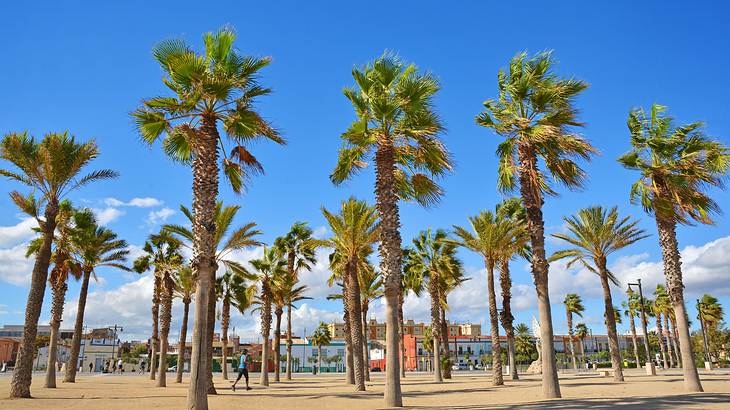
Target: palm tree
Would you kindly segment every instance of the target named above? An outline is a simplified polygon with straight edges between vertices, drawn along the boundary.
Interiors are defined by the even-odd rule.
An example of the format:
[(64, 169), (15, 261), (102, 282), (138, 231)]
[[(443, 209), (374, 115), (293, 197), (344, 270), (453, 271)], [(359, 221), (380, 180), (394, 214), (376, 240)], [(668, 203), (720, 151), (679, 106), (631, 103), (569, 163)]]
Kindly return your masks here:
[(535, 345), (532, 340), (529, 327), (523, 323), (519, 323), (515, 328), (516, 337), (515, 342), (515, 349), (517, 354), (524, 357), (531, 357), (536, 351)]
[[(433, 107), (432, 98), (439, 89), (438, 81), (430, 74), (421, 74), (414, 65), (405, 65), (396, 57), (386, 53), (371, 64), (352, 71), (357, 87), (347, 88), (343, 92), (355, 109), (357, 118), (342, 136), (344, 144), (339, 153), (338, 163), (330, 178), (336, 184), (342, 183), (367, 165), (367, 159), (372, 158), (375, 165), (375, 185), (376, 207), (383, 226), (380, 232), (380, 269), (384, 278), (384, 293), (386, 301), (386, 342), (388, 352), (398, 352), (398, 314), (397, 310), (401, 281), (401, 242), (398, 200), (414, 200), (424, 205), (435, 203), (443, 192), (433, 179), (451, 170), (449, 154), (438, 138), (443, 127)], [(402, 407), (399, 371), (399, 358), (397, 354), (389, 354), (386, 358), (386, 383), (384, 396), (386, 407)]]
[(114, 232), (106, 228), (99, 226), (91, 210), (74, 214), (74, 223), (78, 232), (74, 236), (74, 249), (78, 253), (77, 257), (81, 263), (83, 274), (79, 297), (70, 357), (64, 378), (64, 382), (74, 383), (78, 365), (81, 342), (83, 335), (83, 323), (90, 279), (93, 275), (96, 280), (96, 268), (103, 267), (110, 267), (126, 271), (132, 270), (124, 264), (129, 253), (127, 242), (118, 238)]
[(661, 297), (656, 297), (655, 303), (659, 303), (659, 307), (661, 308), (661, 313), (663, 321), (663, 333), (660, 333), (665, 343), (667, 355), (669, 363), (669, 367), (675, 367), (675, 357), (672, 348), (672, 336), (671, 329), (669, 325), (669, 316), (673, 310), (666, 289), (663, 285), (659, 284), (655, 292), (655, 296), (660, 293)]
[[(59, 205), (59, 210), (56, 220), (56, 233), (53, 240), (55, 245), (51, 258), (54, 265), (48, 280), (52, 290), (51, 322), (50, 338), (48, 346), (48, 358), (45, 384), (45, 388), (56, 388), (56, 378), (58, 335), (63, 313), (66, 292), (68, 287), (67, 282), (70, 275), (78, 280), (81, 276), (81, 270), (80, 265), (74, 256), (73, 247), (73, 236), (75, 232), (73, 221), (73, 216), (76, 211), (68, 200), (64, 200)], [(37, 237), (32, 240), (27, 249), (26, 257), (36, 255), (43, 241), (43, 237)], [(34, 230), (40, 231), (39, 227)]]
[(230, 310), (232, 305), (236, 308), (235, 304), (237, 299), (236, 295), (242, 292), (246, 292), (249, 287), (247, 280), (256, 280), (256, 276), (246, 273), (245, 275), (240, 272), (226, 271), (221, 277), (216, 278), (216, 298), (221, 300), (222, 304), (220, 316), (221, 324), (222, 360), (223, 365), (222, 367), (223, 379), (228, 381), (228, 354), (227, 350), (228, 344), (228, 332), (230, 320)]
[(317, 328), (312, 336), (312, 341), (313, 345), (317, 347), (318, 352), (317, 359), (317, 367), (318, 373), (321, 369), (322, 359), (322, 346), (330, 345), (331, 341), (331, 335), (328, 328), (326, 323), (321, 322)]
[(24, 132), (6, 134), (0, 143), (0, 158), (12, 163), (16, 170), (0, 169), (0, 175), (29, 187), (32, 191), (27, 196), (17, 191), (11, 191), (10, 197), (20, 210), (34, 218), (40, 229), (42, 240), (37, 252), (32, 273), (30, 289), (25, 314), (25, 322), (20, 350), (17, 356), (10, 391), (10, 398), (29, 398), (38, 321), (42, 308), (52, 251), (53, 240), (61, 201), (71, 192), (92, 182), (114, 178), (118, 175), (112, 170), (97, 170), (81, 176), (82, 170), (100, 154), (94, 141), (79, 143), (67, 133), (47, 133), (40, 142)]
[(260, 379), (261, 386), (269, 386), (268, 367), (269, 353), (271, 349), (269, 337), (271, 328), (273, 295), (272, 286), (272, 281), (275, 281), (282, 276), (287, 274), (286, 265), (286, 261), (278, 247), (264, 247), (262, 258), (249, 261), (251, 264), (259, 273), (258, 280), (260, 284), (260, 291), (258, 299), (260, 305), (261, 323), (261, 334), (263, 339), (262, 352), (262, 365)]
[(335, 283), (341, 287), (341, 293), (331, 294), (327, 296), (327, 300), (342, 300), (343, 306), (343, 329), (345, 344), (345, 361), (346, 383), (350, 385), (355, 385), (354, 359), (353, 356), (353, 335), (351, 329), (351, 323), (349, 311), (350, 309), (348, 302), (348, 298), (344, 297), (345, 290), (349, 285), (348, 275), (343, 274), (344, 267), (335, 260), (342, 259), (337, 255), (335, 250), (330, 256), (330, 268), (333, 273), (328, 282), (328, 286), (332, 287)]
[[(404, 321), (403, 304), (409, 293), (413, 293), (418, 298), (424, 290), (424, 279), (421, 275), (410, 272), (408, 268), (409, 263), (408, 261), (410, 249), (406, 248), (402, 250), (403, 260), (402, 266), (403, 270), (401, 277), (401, 294), (399, 298), (399, 305), (398, 309), (399, 317), (399, 333), (401, 349), (401, 356), (403, 359), (401, 363), (401, 377), (405, 378), (406, 363), (405, 362), (406, 351), (404, 329)], [(433, 340), (429, 339), (431, 349)], [(380, 294), (382, 297), (382, 290)], [(381, 285), (382, 288), (382, 280)]]
[[(207, 409), (207, 392), (212, 388), (210, 354), (212, 326), (207, 322), (212, 321), (210, 298), (214, 298), (215, 262), (215, 213), (219, 174), (219, 151), (223, 154), (222, 164), (223, 172), (235, 192), (240, 192), (247, 177), (263, 170), (262, 165), (245, 146), (254, 140), (264, 138), (283, 145), (284, 141), (279, 134), (257, 111), (254, 104), (258, 97), (269, 94), (270, 90), (259, 85), (258, 72), (270, 63), (270, 59), (242, 56), (234, 46), (236, 35), (231, 28), (224, 27), (216, 32), (204, 34), (205, 54), (198, 54), (181, 39), (164, 40), (155, 47), (153, 53), (165, 76), (162, 80), (175, 96), (169, 97), (154, 97), (144, 101), (142, 106), (132, 113), (141, 136), (148, 144), (153, 144), (164, 134), (162, 145), (165, 152), (175, 160), (192, 165), (193, 176), (194, 254), (193, 268), (198, 281), (196, 290), (191, 365), (191, 380), (188, 392), (188, 408)], [(219, 123), (233, 146), (229, 154), (218, 131)]]
[[(262, 234), (253, 221), (232, 230), (232, 224), (241, 206), (233, 205), (224, 205), (222, 201), (217, 201), (214, 212), (215, 230), (212, 239), (215, 251), (214, 260), (217, 266), (223, 265), (226, 270), (245, 277), (249, 275), (245, 266), (236, 260), (232, 255), (236, 252), (258, 246), (263, 244), (256, 238)], [(215, 287), (211, 287), (213, 294), (207, 299), (209, 304), (207, 311), (208, 317), (206, 321), (208, 328), (205, 336), (208, 338), (207, 345), (207, 361), (212, 364), (213, 350), (212, 345), (215, 322), (215, 308), (216, 302)], [(181, 239), (184, 247), (188, 247), (194, 254), (195, 231), (183, 225), (164, 225), (163, 230), (167, 231)], [(182, 214), (186, 217), (192, 226), (194, 226), (194, 213), (188, 208), (181, 204), (180, 209)], [(215, 394), (212, 379), (212, 366), (208, 369), (209, 387), (209, 393)]]
[(432, 356), (433, 352), (433, 333), (432, 326), (425, 326), (422, 341), (422, 345), (424, 350), (426, 350), (429, 356), (429, 362), (430, 366), (429, 371), (434, 371), (434, 365)]
[(281, 354), (280, 350), (281, 336), (281, 320), (285, 307), (293, 306), (294, 303), (312, 298), (304, 296), (308, 288), (306, 285), (298, 285), (298, 278), (288, 273), (282, 276), (272, 283), (272, 297), (274, 308), (275, 318), (275, 327), (273, 347), (274, 353), (274, 362), (276, 363), (274, 379), (276, 382), (280, 382), (281, 362)]
[(434, 233), (430, 229), (420, 232), (417, 237), (413, 239), (412, 246), (407, 252), (406, 264), (404, 268), (408, 276), (413, 275), (428, 281), (428, 289), (431, 300), (431, 324), (433, 336), (434, 372), (434, 381), (439, 383), (443, 382), (441, 365), (442, 357), (442, 351), (447, 348), (447, 339), (448, 335), (443, 333), (442, 312), (445, 308), (442, 304), (443, 298), (441, 292), (446, 291), (447, 283), (454, 277), (459, 275), (462, 269), (460, 261), (456, 257), (456, 244), (448, 238), (447, 231), (440, 229)]
[[(144, 253), (134, 261), (134, 270), (139, 274), (152, 269), (154, 276), (154, 284), (152, 304), (153, 324), (153, 329), (151, 341), (150, 379), (155, 380), (155, 371), (158, 370), (157, 387), (166, 387), (166, 380), (167, 366), (166, 362), (169, 332), (171, 319), (173, 293), (175, 289), (174, 274), (181, 266), (183, 259), (180, 253), (181, 243), (163, 228), (159, 233), (150, 235), (142, 248)], [(156, 348), (159, 344), (159, 356), (160, 363), (156, 364), (157, 356)], [(161, 316), (158, 310), (162, 307)]]
[(622, 301), (622, 306), (624, 310), (624, 314), (629, 318), (629, 322), (636, 365), (639, 367), (641, 362), (639, 357), (638, 348), (638, 342), (635, 323), (635, 318), (639, 317), (640, 307), (640, 302), (637, 294), (630, 289), (627, 291), (628, 301)]
[[(287, 269), (290, 276), (298, 280), (298, 273), (302, 270), (311, 271), (314, 264), (316, 264), (315, 252), (322, 242), (313, 238), (313, 230), (309, 228), (305, 222), (295, 222), (288, 233), (284, 237), (277, 238), (275, 246), (279, 247), (286, 256), (287, 260)], [(291, 301), (287, 305), (287, 329), (286, 380), (292, 380), (292, 347), (293, 343), (292, 334), (292, 305)]]
[(504, 237), (504, 243), (500, 245), (501, 253), (499, 261), (500, 283), (502, 299), (502, 309), (500, 318), (507, 338), (508, 356), (511, 380), (519, 380), (516, 364), (515, 337), (513, 325), (514, 318), (511, 312), (511, 290), (512, 282), (510, 272), (509, 263), (516, 255), (529, 260), (530, 256), (530, 249), (528, 244), (530, 239), (526, 224), (524, 208), (518, 198), (510, 198), (498, 204), (495, 211), (497, 217), (515, 225), (513, 229), (509, 229), (510, 235)]
[(364, 374), (366, 381), (370, 381), (369, 364), (369, 354), (368, 327), (367, 319), (370, 302), (381, 298), (383, 294), (382, 289), (382, 275), (371, 265), (366, 269), (359, 270), (359, 282), (361, 297), (362, 330), (363, 332), (363, 346)]
[(589, 335), (589, 330), (586, 325), (587, 324), (581, 323), (577, 323), (576, 326), (576, 331), (575, 333), (578, 338), (580, 342), (580, 346), (581, 352), (582, 363), (585, 363), (585, 338)]
[(610, 353), (614, 375), (614, 381), (623, 381), (623, 376), (614, 307), (609, 282), (618, 285), (618, 281), (612, 273), (607, 269), (607, 259), (609, 255), (646, 237), (645, 232), (637, 226), (639, 221), (633, 220), (629, 217), (619, 218), (617, 207), (606, 210), (599, 206), (580, 209), (576, 215), (563, 218), (568, 227), (568, 233), (557, 233), (552, 235), (566, 242), (574, 247), (559, 251), (551, 256), (550, 261), (569, 258), (568, 267), (579, 262), (587, 269), (599, 276), (603, 290), (604, 302), (604, 315), (606, 319)]
[(352, 355), (356, 390), (365, 391), (365, 381), (363, 345), (362, 311), (360, 282), (358, 273), (370, 268), (367, 258), (372, 252), (372, 246), (378, 239), (380, 226), (376, 209), (363, 201), (350, 198), (342, 202), (339, 214), (334, 214), (323, 207), (322, 212), (332, 232), (332, 236), (327, 243), (334, 251), (329, 264), (334, 267), (333, 272), (343, 274), (343, 290), (345, 297), (345, 307), (347, 311), (349, 322), (349, 329), (352, 336)]
[(177, 366), (176, 383), (182, 383), (184, 367), (188, 321), (189, 315), (189, 306), (195, 292), (195, 281), (192, 275), (192, 269), (188, 266), (183, 265), (178, 268), (174, 274), (173, 279), (175, 284), (174, 289), (174, 297), (181, 299), (183, 306), (183, 315), (179, 338)]
[(504, 258), (503, 249), (510, 244), (517, 234), (516, 231), (524, 232), (524, 227), (509, 220), (496, 215), (490, 211), (483, 211), (477, 215), (469, 218), (471, 231), (459, 226), (454, 226), (454, 233), (459, 239), (459, 244), (464, 247), (481, 255), (484, 261), (487, 274), (487, 286), (489, 306), (489, 312), (491, 325), (493, 385), (504, 385), (502, 370), (501, 347), (499, 339), (499, 325), (494, 278), (494, 270), (497, 263)]
[[(545, 255), (544, 221), (542, 212), (543, 196), (556, 194), (549, 184), (549, 179), (573, 189), (580, 187), (585, 179), (585, 173), (573, 159), (577, 157), (587, 160), (596, 150), (586, 141), (571, 130), (582, 125), (577, 119), (577, 111), (573, 104), (576, 97), (587, 88), (587, 83), (574, 79), (561, 79), (551, 71), (553, 61), (550, 52), (543, 52), (529, 59), (525, 53), (518, 54), (510, 61), (509, 72), (500, 69), (498, 76), (499, 98), (487, 100), (484, 104), (485, 110), (476, 119), (478, 124), (491, 129), (505, 138), (496, 151), (499, 157), (498, 187), (505, 192), (514, 191), (518, 184), (526, 213), (526, 218), (532, 251), (531, 265), (536, 288), (541, 327), (541, 340), (543, 371), (543, 397), (556, 398), (561, 396), (557, 374), (548, 286), (548, 262)], [(542, 159), (546, 172), (540, 169), (538, 158)]]
[(577, 362), (575, 352), (573, 332), (573, 316), (574, 314), (582, 318), (582, 313), (586, 310), (582, 303), (582, 298), (577, 294), (571, 293), (566, 295), (563, 304), (565, 305), (569, 339), (570, 352), (574, 369), (578, 370)]
[[(710, 331), (716, 331), (719, 323), (721, 323), (723, 319), (724, 313), (723, 309), (717, 298), (709, 294), (704, 294), (699, 300), (696, 306), (698, 312), (697, 319), (700, 321), (704, 322), (704, 332), (706, 333)], [(714, 357), (719, 357), (719, 353), (715, 352)]]
[(662, 318), (670, 303), (669, 300), (669, 296), (664, 285), (658, 284), (654, 294), (655, 298), (653, 303), (652, 308), (656, 322), (658, 341), (662, 359), (663, 368), (668, 368), (667, 351), (667, 346), (665, 343), (665, 330), (662, 325)]
[(692, 353), (688, 319), (684, 302), (683, 286), (680, 256), (676, 234), (676, 224), (690, 224), (694, 221), (712, 225), (711, 213), (719, 211), (719, 206), (707, 193), (707, 189), (714, 186), (722, 187), (724, 177), (730, 168), (730, 152), (726, 146), (703, 135), (701, 122), (675, 127), (671, 116), (665, 115), (666, 107), (653, 103), (649, 117), (642, 108), (630, 111), (627, 123), (631, 136), (632, 150), (618, 159), (625, 168), (641, 172), (641, 177), (631, 188), (631, 201), (640, 202), (645, 211), (655, 217), (661, 249), (666, 281), (677, 324), (683, 368), (685, 389), (694, 392), (701, 392), (702, 388)]

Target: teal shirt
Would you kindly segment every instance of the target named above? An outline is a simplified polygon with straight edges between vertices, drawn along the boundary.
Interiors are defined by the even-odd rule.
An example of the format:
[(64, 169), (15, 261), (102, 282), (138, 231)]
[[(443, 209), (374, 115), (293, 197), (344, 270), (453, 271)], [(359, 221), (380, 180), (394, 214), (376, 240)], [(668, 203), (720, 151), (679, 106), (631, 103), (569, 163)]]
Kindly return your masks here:
[(239, 369), (246, 369), (247, 365), (246, 364), (247, 355), (243, 354), (242, 354), (239, 359)]

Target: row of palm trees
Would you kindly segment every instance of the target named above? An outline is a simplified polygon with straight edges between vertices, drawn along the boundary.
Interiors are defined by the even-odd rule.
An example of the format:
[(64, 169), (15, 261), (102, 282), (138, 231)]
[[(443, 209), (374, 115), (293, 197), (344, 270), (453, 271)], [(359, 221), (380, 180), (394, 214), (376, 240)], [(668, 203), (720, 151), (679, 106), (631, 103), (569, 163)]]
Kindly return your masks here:
[[(169, 95), (146, 99), (132, 115), (144, 140), (150, 144), (162, 140), (163, 151), (176, 161), (193, 167), (191, 222), (192, 274), (195, 285), (191, 374), (187, 408), (207, 409), (207, 393), (212, 390), (210, 341), (215, 317), (215, 281), (218, 268), (216, 204), (221, 170), (235, 193), (242, 191), (249, 178), (264, 168), (247, 147), (255, 140), (265, 139), (284, 145), (283, 137), (255, 108), (256, 99), (271, 92), (258, 82), (260, 71), (271, 59), (243, 56), (234, 48), (235, 34), (229, 27), (204, 35), (205, 53), (198, 53), (182, 40), (165, 40), (152, 51), (162, 70)], [(377, 239), (386, 308), (386, 350), (397, 353), (402, 330), (400, 308), (404, 296), (402, 240), (400, 234), (399, 203), (404, 200), (432, 206), (444, 194), (436, 180), (453, 170), (451, 157), (440, 139), (444, 128), (432, 101), (440, 86), (436, 78), (387, 53), (373, 62), (352, 71), (355, 86), (343, 90), (357, 117), (342, 135), (343, 145), (330, 180), (338, 186), (372, 162), (375, 170), (375, 209), (378, 219)], [(498, 98), (487, 100), (476, 122), (504, 138), (498, 145), (497, 187), (504, 192), (518, 191), (524, 211), (523, 227), (536, 289), (541, 327), (544, 397), (561, 397), (555, 358), (542, 207), (546, 196), (557, 195), (556, 184), (573, 189), (582, 187), (588, 175), (576, 161), (589, 160), (597, 150), (575, 131), (581, 127), (574, 100), (589, 85), (573, 78), (561, 78), (552, 71), (554, 63), (550, 53), (518, 54), (498, 76)], [(712, 223), (711, 214), (719, 208), (706, 192), (707, 187), (720, 186), (730, 164), (727, 148), (703, 135), (700, 122), (676, 127), (660, 105), (653, 105), (649, 115), (640, 109), (630, 111), (628, 122), (632, 151), (618, 159), (623, 166), (640, 173), (640, 178), (631, 188), (631, 198), (656, 219), (670, 301), (676, 316), (680, 351), (687, 390), (702, 391), (692, 359), (675, 225), (695, 222)], [(42, 193), (42, 198), (17, 194), (12, 198), (24, 210), (34, 204), (43, 239), (35, 262), (27, 310), (23, 349), (13, 377), (12, 397), (29, 397), (30, 384), (31, 351), (42, 304), (60, 201), (68, 192), (93, 181), (114, 177), (113, 171), (99, 171), (78, 179), (79, 171), (98, 154), (94, 143), (76, 144), (71, 137), (55, 138), (39, 145), (27, 136), (12, 134), (3, 141), (2, 155), (21, 171), (2, 171), (5, 175)], [(354, 336), (363, 332), (355, 314), (362, 306), (353, 302), (359, 283), (353, 271), (363, 259), (359, 249), (348, 247), (335, 258), (335, 266), (340, 266)], [(385, 406), (402, 407), (400, 380), (403, 369), (400, 355), (386, 355)], [(611, 246), (598, 255), (567, 240), (574, 246), (564, 254), (596, 270), (605, 289), (610, 278), (605, 261)], [(265, 327), (270, 322), (271, 278), (275, 265), (272, 254), (259, 290)], [(296, 276), (298, 245), (294, 240), (283, 254), (287, 272)], [(489, 273), (506, 258), (479, 249)], [(362, 362), (361, 343), (351, 341), (355, 363)], [(364, 371), (354, 374), (357, 389), (363, 389)], [(585, 213), (605, 217), (606, 211), (596, 209)], [(429, 291), (444, 292), (436, 280)], [(490, 320), (495, 318), (496, 305), (490, 302)], [(469, 248), (466, 237), (455, 240)], [(490, 295), (496, 294), (490, 281)]]

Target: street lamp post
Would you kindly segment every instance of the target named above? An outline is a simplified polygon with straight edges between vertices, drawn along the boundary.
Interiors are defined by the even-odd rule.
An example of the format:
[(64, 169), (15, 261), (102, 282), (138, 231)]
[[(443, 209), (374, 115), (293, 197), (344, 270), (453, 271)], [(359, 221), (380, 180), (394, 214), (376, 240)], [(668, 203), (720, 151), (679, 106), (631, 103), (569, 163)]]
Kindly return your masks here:
[(108, 329), (113, 331), (112, 348), (111, 364), (113, 371), (112, 369), (113, 374), (116, 369), (115, 356), (115, 347), (117, 339), (117, 331), (122, 332), (123, 328), (122, 327), (115, 324), (113, 328), (109, 327)]
[(644, 308), (645, 303), (644, 301), (642, 287), (641, 283), (641, 279), (637, 279), (637, 283), (628, 283), (628, 287), (627, 292), (630, 292), (632, 290), (632, 286), (637, 286), (639, 291), (640, 301), (640, 311), (642, 323), (642, 327), (644, 335), (643, 339), (646, 356), (646, 375), (656, 375), (656, 369), (653, 362), (650, 357), (650, 350), (648, 340), (647, 324), (646, 313)]
[(697, 306), (701, 328), (703, 338), (704, 352), (704, 356), (705, 360), (704, 362), (706, 370), (712, 370), (711, 360), (709, 354), (708, 342), (707, 337), (704, 317), (703, 313), (702, 308), (705, 304), (704, 304), (697, 298)]

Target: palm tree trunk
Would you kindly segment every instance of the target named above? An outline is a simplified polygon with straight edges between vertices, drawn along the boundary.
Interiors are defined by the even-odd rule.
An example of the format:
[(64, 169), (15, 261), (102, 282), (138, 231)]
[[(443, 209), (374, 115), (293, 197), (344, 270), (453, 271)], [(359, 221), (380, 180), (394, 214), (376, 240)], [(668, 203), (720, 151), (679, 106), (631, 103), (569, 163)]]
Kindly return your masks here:
[(502, 309), (501, 318), (503, 327), (507, 338), (508, 352), (508, 356), (510, 371), (510, 376), (511, 380), (519, 380), (516, 364), (516, 360), (515, 341), (513, 324), (514, 318), (511, 312), (511, 289), (512, 283), (509, 268), (509, 262), (506, 258), (500, 261), (500, 283), (502, 299)]
[(501, 343), (499, 337), (499, 325), (497, 309), (496, 295), (494, 283), (494, 261), (485, 261), (487, 272), (487, 277), (488, 297), (490, 321), (491, 326), (492, 362), (493, 385), (498, 386), (504, 384), (502, 368)]
[(91, 269), (84, 269), (77, 310), (70, 357), (68, 362), (64, 379), (64, 382), (74, 383), (77, 370), (79, 366), (78, 362), (80, 351), (81, 340), (83, 336), (83, 325), (88, 288), (91, 274)]
[(656, 320), (658, 343), (659, 345), (664, 369), (668, 368), (667, 354), (665, 345), (664, 340), (663, 330), (661, 320), (662, 322), (662, 315), (659, 311), (656, 314)]
[(275, 314), (276, 315), (274, 339), (274, 357), (275, 365), (274, 382), (280, 382), (280, 375), (281, 371), (280, 367), (281, 361), (280, 345), (281, 341), (281, 321), (283, 313), (283, 308), (277, 308)]
[(531, 242), (532, 251), (531, 266), (536, 289), (540, 322), (540, 332), (542, 367), (542, 390), (544, 398), (561, 398), (555, 355), (551, 310), (548, 286), (548, 264), (545, 253), (544, 223), (542, 209), (543, 201), (539, 183), (534, 176), (538, 174), (536, 153), (525, 146), (519, 146), (518, 151), (518, 158), (521, 169), (519, 177), (521, 194), (526, 210), (526, 220)]
[(224, 380), (228, 380), (228, 357), (227, 353), (228, 341), (228, 332), (230, 316), (230, 299), (226, 298), (223, 298), (223, 303), (221, 315), (221, 330), (222, 352), (222, 371)]
[(605, 318), (606, 320), (610, 355), (614, 374), (613, 382), (623, 382), (624, 378), (622, 370), (621, 357), (617, 332), (616, 327), (616, 321), (615, 312), (613, 306), (612, 297), (608, 281), (609, 271), (606, 269), (605, 260), (596, 261), (599, 269), (602, 288), (604, 295)]
[(161, 303), (162, 309), (160, 333), (160, 349), (159, 372), (157, 382), (157, 387), (166, 387), (167, 361), (168, 339), (171, 321), (172, 301), (174, 286), (174, 282), (170, 276), (169, 272), (165, 272), (163, 282)]
[(573, 328), (572, 313), (566, 306), (566, 316), (568, 328), (569, 345), (572, 362), (574, 370), (578, 371), (577, 361), (575, 351), (574, 339), (573, 332)]
[(365, 391), (363, 344), (363, 334), (361, 318), (362, 317), (360, 295), (360, 289), (357, 271), (357, 259), (351, 259), (346, 266), (346, 273), (349, 277), (348, 287), (345, 291), (345, 295), (348, 299), (348, 307), (350, 308), (352, 343), (355, 385), (356, 391)]
[(369, 369), (370, 365), (369, 357), (368, 338), (367, 311), (368, 313), (368, 302), (363, 299), (362, 306), (362, 319), (363, 341), (363, 355), (364, 365), (364, 373), (365, 381), (370, 381), (370, 373)]
[[(343, 317), (344, 321), (344, 330), (346, 349), (345, 366), (346, 364), (346, 383), (350, 385), (355, 385), (354, 372), (354, 364), (352, 348), (352, 338), (350, 322), (347, 306), (345, 300), (348, 298), (343, 298), (343, 305), (344, 313)], [(343, 293), (344, 291), (344, 287), (348, 285), (343, 286)], [(345, 274), (345, 282), (347, 280)]]
[(321, 374), (322, 353), (322, 350), (321, 345), (318, 345), (318, 349), (317, 368), (317, 373), (320, 374)]
[(682, 367), (680, 352), (678, 345), (678, 335), (676, 321), (674, 317), (670, 315), (670, 321), (672, 332), (672, 343), (676, 358), (677, 358), (677, 366)]
[[(439, 308), (441, 317), (439, 322), (441, 327), (440, 335), (441, 337), (441, 347), (443, 351), (443, 358), (445, 358), (445, 365), (441, 369), (443, 373), (443, 377), (446, 379), (451, 379), (451, 367), (449, 343), (449, 337), (448, 324), (446, 320), (445, 311), (443, 308)], [(443, 297), (439, 291), (439, 298)]]
[(385, 316), (386, 320), (386, 350), (391, 353), (386, 356), (386, 371), (384, 395), (385, 407), (402, 407), (402, 397), (400, 381), (400, 372), (399, 355), (393, 353), (399, 350), (398, 329), (398, 314), (397, 309), (398, 297), (401, 292), (401, 262), (402, 258), (398, 198), (396, 190), (395, 167), (395, 152), (392, 136), (385, 134), (379, 136), (378, 147), (375, 154), (375, 162), (376, 180), (375, 185), (376, 205), (380, 219), (380, 240), (379, 247), (381, 270), (384, 280), (384, 295), (386, 302)]
[(48, 350), (49, 352), (46, 373), (45, 388), (56, 388), (56, 368), (59, 330), (61, 322), (65, 300), (65, 294), (67, 290), (67, 284), (64, 277), (63, 281), (59, 280), (52, 284), (52, 314), (49, 346)]
[(634, 353), (637, 368), (640, 368), (640, 360), (638, 350), (638, 342), (637, 337), (633, 310), (630, 310), (630, 329), (632, 337), (632, 342)]
[(399, 328), (400, 358), (400, 373), (401, 378), (406, 378), (406, 350), (404, 342), (405, 331), (404, 324), (403, 303), (404, 305), (404, 294), (402, 290), (399, 294), (398, 305), (399, 324)]
[(184, 309), (183, 314), (183, 318), (181, 326), (178, 350), (177, 370), (176, 379), (176, 383), (182, 383), (185, 359), (186, 342), (189, 311), (189, 306), (191, 302), (189, 299), (183, 299)]
[(292, 306), (291, 301), (287, 307), (287, 337), (286, 341), (287, 343), (286, 366), (286, 380), (292, 380), (292, 367), (293, 363), (292, 356), (292, 347), (293, 343), (292, 334)]
[(150, 367), (150, 380), (156, 380), (158, 346), (159, 336), (159, 318), (160, 296), (162, 291), (161, 284), (161, 279), (158, 272), (154, 271), (154, 280), (152, 300), (152, 329)]
[(672, 349), (671, 348), (671, 336), (668, 318), (668, 313), (665, 313), (663, 319), (664, 320), (663, 327), (665, 333), (665, 337), (666, 347), (668, 355), (669, 361), (669, 367), (671, 368), (675, 367), (675, 361)]
[(690, 334), (683, 292), (683, 286), (680, 257), (677, 241), (674, 222), (657, 217), (656, 219), (664, 266), (664, 270), (668, 291), (675, 315), (679, 337), (680, 352), (683, 369), (685, 390), (692, 392), (702, 392), (703, 390), (694, 360), (692, 351)]
[(431, 296), (431, 323), (433, 347), (433, 351), (434, 355), (433, 362), (434, 381), (438, 383), (442, 383), (443, 379), (441, 367), (441, 345), (440, 347), (441, 339), (440, 306), (439, 302), (438, 283), (437, 279), (432, 276), (429, 280), (429, 292)]
[(195, 312), (193, 326), (190, 381), (188, 392), (186, 409), (191, 410), (204, 410), (208, 409), (207, 394), (210, 385), (209, 374), (211, 363), (208, 358), (208, 319), (209, 299), (217, 265), (214, 259), (215, 251), (215, 216), (216, 202), (218, 191), (218, 134), (215, 118), (211, 116), (202, 118), (201, 127), (193, 141), (194, 154), (192, 167), (193, 173), (193, 250), (192, 265), (194, 277), (197, 281), (195, 300)]
[(211, 279), (210, 293), (208, 301), (208, 317), (207, 321), (208, 331), (207, 335), (208, 339), (206, 344), (207, 350), (207, 358), (209, 365), (207, 373), (208, 380), (207, 395), (216, 395), (217, 393), (214, 385), (213, 376), (213, 345), (215, 330), (215, 325), (216, 321), (215, 316), (217, 300), (217, 296), (215, 286), (215, 272), (213, 272)]
[(582, 362), (584, 364), (586, 363), (585, 354), (585, 346), (584, 339), (580, 339), (580, 347)]
[(35, 261), (31, 279), (31, 284), (25, 314), (25, 321), (20, 350), (17, 355), (16, 364), (11, 381), (10, 398), (31, 398), (30, 389), (32, 378), (33, 359), (36, 352), (35, 345), (36, 341), (38, 321), (42, 308), (51, 256), (53, 238), (56, 225), (56, 218), (58, 211), (58, 201), (52, 198), (46, 206), (44, 213), (45, 219), (43, 223), (43, 241)]
[(261, 297), (262, 301), (261, 312), (261, 326), (263, 342), (262, 345), (262, 359), (260, 377), (260, 384), (263, 386), (269, 386), (268, 362), (269, 358), (269, 352), (270, 348), (269, 341), (272, 317), (271, 316), (271, 294), (269, 278), (267, 276), (262, 282), (262, 293)]

